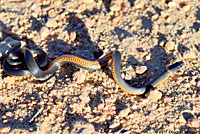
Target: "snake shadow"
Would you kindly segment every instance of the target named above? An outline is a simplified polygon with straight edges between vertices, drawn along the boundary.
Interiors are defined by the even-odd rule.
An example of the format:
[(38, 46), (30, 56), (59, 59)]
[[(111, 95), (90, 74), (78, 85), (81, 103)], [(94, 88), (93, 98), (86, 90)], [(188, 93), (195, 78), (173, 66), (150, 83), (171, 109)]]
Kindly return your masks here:
[[(51, 40), (51, 38), (54, 38), (54, 41), (47, 41), (47, 51), (48, 53), (53, 55), (54, 54), (57, 56), (62, 54), (65, 53), (69, 54), (74, 54), (81, 57), (86, 58), (90, 60), (97, 58), (100, 56), (101, 56), (102, 51), (98, 46), (96, 42), (91, 41), (91, 38), (85, 25), (83, 21), (79, 18), (77, 16), (75, 13), (69, 13), (70, 14), (67, 14), (68, 18), (66, 21), (67, 25), (65, 25), (62, 27), (63, 31), (67, 31), (69, 35), (75, 32), (75, 39), (73, 40), (69, 40), (72, 38), (68, 38), (70, 39), (66, 41), (59, 39), (58, 40), (58, 35), (54, 34), (56, 35), (51, 36), (49, 40)], [(89, 14), (89, 11), (87, 11), (87, 14)], [(91, 11), (92, 13), (95, 11)], [(94, 58), (94, 54), (95, 52), (95, 56)], [(70, 43), (66, 42), (69, 41)], [(100, 53), (99, 55), (97, 54)]]
[[(58, 40), (58, 35), (54, 35), (50, 37), (49, 41), (46, 42), (47, 46), (47, 52), (49, 56), (50, 59), (52, 60), (64, 54), (68, 54), (75, 55), (81, 57), (85, 59), (92, 60), (98, 59), (103, 53), (103, 52), (98, 46), (96, 42), (91, 41), (91, 38), (88, 32), (88, 30), (85, 26), (84, 22), (79, 18), (77, 17), (75, 13), (69, 13), (70, 14), (67, 14), (68, 18), (66, 21), (67, 25), (63, 26), (63, 30), (68, 32), (70, 36), (70, 34), (75, 32), (76, 34), (76, 36), (74, 40), (72, 41), (68, 40), (66, 41), (59, 39)], [(68, 68), (69, 72), (67, 74), (68, 76), (72, 76), (72, 73), (77, 70), (71, 65), (68, 64), (63, 67), (72, 66)], [(85, 13), (89, 14), (89, 11), (85, 11)], [(51, 39), (52, 37), (54, 40), (55, 41), (50, 41)], [(96, 13), (96, 11), (91, 11), (92, 13)], [(72, 71), (69, 70), (72, 69)]]

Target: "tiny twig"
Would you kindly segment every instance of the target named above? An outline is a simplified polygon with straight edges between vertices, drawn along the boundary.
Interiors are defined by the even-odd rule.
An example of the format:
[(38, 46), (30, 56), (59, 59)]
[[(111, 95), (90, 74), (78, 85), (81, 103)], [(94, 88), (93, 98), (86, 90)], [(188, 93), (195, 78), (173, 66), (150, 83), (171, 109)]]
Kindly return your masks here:
[(37, 113), (29, 120), (29, 123), (32, 123), (35, 119), (44, 109), (44, 107), (41, 107)]

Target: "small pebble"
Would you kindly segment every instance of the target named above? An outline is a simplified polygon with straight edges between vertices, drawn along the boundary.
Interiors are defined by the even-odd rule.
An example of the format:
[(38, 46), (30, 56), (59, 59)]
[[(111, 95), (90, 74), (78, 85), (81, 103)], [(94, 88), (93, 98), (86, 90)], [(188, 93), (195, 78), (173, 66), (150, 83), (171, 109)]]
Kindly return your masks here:
[(175, 125), (173, 124), (169, 124), (169, 129), (173, 131), (174, 131), (175, 127)]
[(115, 122), (113, 123), (108, 127), (112, 129), (114, 128), (118, 128), (116, 127), (120, 126), (120, 122)]
[(165, 44), (165, 48), (169, 51), (171, 51), (175, 49), (175, 42), (171, 41), (170, 41)]
[(187, 5), (183, 7), (183, 9), (186, 13), (187, 12), (190, 10), (191, 6), (189, 5)]
[(154, 102), (156, 102), (162, 98), (162, 92), (161, 92), (157, 90), (151, 90), (148, 96), (148, 99)]
[(76, 32), (71, 32), (70, 35), (70, 40), (73, 41), (76, 39)]
[(189, 82), (193, 85), (196, 85), (196, 81), (197, 80), (193, 79)]
[(136, 73), (139, 74), (143, 74), (146, 70), (147, 72), (147, 67), (145, 66), (136, 66)]
[(158, 44), (162, 47), (165, 45), (165, 42), (163, 41)]
[(193, 119), (190, 123), (192, 128), (200, 128), (200, 120), (196, 119)]
[(48, 28), (46, 27), (42, 27), (40, 31), (41, 37), (42, 39), (46, 39), (50, 34), (50, 32)]
[(11, 117), (13, 116), (13, 113), (11, 112), (6, 112), (6, 116)]
[(49, 19), (46, 24), (46, 26), (52, 28), (56, 28), (58, 25), (57, 21), (54, 19)]
[(152, 16), (152, 20), (156, 20), (160, 17), (158, 16), (160, 15), (156, 14)]
[(84, 23), (84, 24), (86, 27), (87, 28), (91, 28), (95, 23), (95, 21), (90, 20), (86, 20)]
[(80, 97), (80, 98), (83, 102), (84, 103), (86, 104), (87, 103), (90, 101), (90, 97), (86, 94), (82, 94)]
[(57, 14), (55, 10), (53, 9), (52, 9), (48, 11), (49, 17), (53, 18), (57, 16)]
[(175, 1), (171, 1), (173, 2), (169, 2), (168, 5), (170, 8), (175, 8), (177, 5)]
[(56, 117), (54, 113), (50, 113), (49, 116), (49, 117), (52, 121), (55, 120)]
[(158, 108), (158, 104), (154, 103), (152, 103), (150, 108), (152, 109), (150, 110), (154, 110)]
[(120, 111), (119, 115), (118, 116), (122, 118), (128, 116), (128, 115), (130, 112), (131, 111), (129, 107), (127, 108), (126, 108)]
[(0, 29), (0, 40), (4, 39), (3, 38), (3, 33)]
[(151, 60), (151, 54), (149, 54), (145, 57), (147, 61)]
[(110, 8), (111, 11), (117, 11), (121, 10), (121, 3), (122, 5), (121, 0), (112, 0)]
[(147, 6), (146, 5), (145, 1), (143, 1), (137, 0), (135, 3), (135, 9), (143, 9)]
[(198, 80), (197, 85), (197, 87), (200, 87), (200, 80)]

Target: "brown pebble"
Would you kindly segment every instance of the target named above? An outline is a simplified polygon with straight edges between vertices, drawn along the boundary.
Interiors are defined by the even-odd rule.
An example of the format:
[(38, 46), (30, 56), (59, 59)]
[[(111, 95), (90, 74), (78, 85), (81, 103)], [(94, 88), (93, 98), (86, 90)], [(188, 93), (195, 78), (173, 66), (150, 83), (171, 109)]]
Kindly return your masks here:
[(57, 11), (56, 13), (55, 9), (51, 9), (48, 11), (49, 17), (53, 18), (57, 16)]
[(147, 72), (147, 67), (145, 66), (136, 66), (136, 73), (139, 74), (143, 74), (146, 70)]
[(44, 39), (45, 39), (49, 36), (50, 32), (48, 28), (46, 27), (42, 27), (41, 31), (40, 29), (41, 38)]
[(162, 93), (160, 91), (156, 90), (152, 90), (152, 92), (151, 90), (148, 96), (148, 99), (154, 102), (156, 102), (162, 98)]
[(46, 26), (52, 28), (56, 28), (58, 25), (57, 21), (54, 19), (49, 19), (46, 24)]
[(197, 85), (197, 87), (200, 87), (200, 80), (198, 80)]
[(191, 82), (190, 80), (191, 85), (196, 85), (197, 84), (195, 78), (192, 78)]
[(76, 39), (76, 32), (71, 32), (70, 35), (70, 40), (73, 41)]
[(187, 5), (183, 7), (183, 9), (185, 12), (189, 11), (191, 7), (189, 6), (191, 5)]
[(194, 119), (190, 122), (191, 126), (191, 127), (196, 128), (200, 128), (200, 120), (196, 119)]
[(6, 116), (11, 117), (14, 115), (12, 112), (6, 112)]
[(152, 29), (152, 33), (155, 34), (157, 34), (159, 30), (159, 25), (158, 24), (154, 24)]
[(95, 117), (94, 120), (97, 122), (101, 123), (106, 121), (108, 116), (103, 114), (103, 115)]
[(175, 42), (171, 41), (170, 41), (166, 43), (165, 48), (169, 51), (171, 51), (175, 49)]
[(123, 118), (124, 117), (128, 116), (128, 115), (130, 112), (131, 111), (129, 107), (128, 108), (121, 110), (118, 116)]
[(170, 8), (175, 8), (177, 5), (175, 1), (171, 1), (173, 2), (169, 2), (168, 5)]
[(103, 110), (102, 114), (103, 112), (103, 115), (115, 115), (116, 113), (116, 111), (110, 110)]
[(112, 129), (118, 127), (120, 124), (120, 122), (115, 122), (113, 123), (108, 127)]
[[(158, 24), (155, 24), (153, 25), (153, 30), (155, 30), (157, 34), (158, 28), (159, 28), (159, 25)], [(157, 20), (159, 18), (159, 15), (158, 14), (156, 14), (152, 16), (152, 20)], [(156, 29), (156, 30), (155, 29)], [(153, 32), (153, 31), (152, 31)]]
[(145, 1), (137, 1), (135, 4), (135, 9), (143, 9), (147, 6), (146, 5)]
[(88, 94), (82, 94), (80, 97), (80, 98), (84, 104), (88, 103), (90, 100), (90, 96), (89, 98)]
[(94, 24), (95, 22), (90, 20), (86, 20), (84, 23), (84, 24), (86, 27), (87, 28), (91, 28)]
[(112, 0), (110, 8), (111, 11), (120, 11), (121, 9), (122, 0)]
[(161, 13), (161, 17), (166, 18), (168, 15), (169, 17), (169, 12), (167, 11), (162, 11)]

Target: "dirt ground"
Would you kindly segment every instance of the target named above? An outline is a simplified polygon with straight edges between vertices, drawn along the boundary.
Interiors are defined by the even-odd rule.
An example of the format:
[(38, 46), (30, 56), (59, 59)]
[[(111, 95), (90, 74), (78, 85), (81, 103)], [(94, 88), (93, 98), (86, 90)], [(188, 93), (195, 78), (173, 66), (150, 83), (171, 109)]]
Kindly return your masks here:
[(101, 134), (105, 133), (116, 134), (155, 133), (189, 133), (191, 134), (200, 133), (200, 29), (200, 1), (194, 0), (93, 0), (0, 0), (0, 50), (1, 64), (6, 53), (9, 48), (19, 43), (32, 49), (36, 48), (40, 48), (47, 52), (50, 60), (52, 60), (64, 54), (70, 54), (82, 57), (89, 60), (95, 60), (111, 51), (118, 50), (122, 53), (122, 77), (132, 86), (141, 87), (147, 85), (162, 73), (165, 69), (165, 67), (178, 61), (183, 61), (184, 65), (171, 77), (163, 82), (154, 90), (153, 89), (143, 96), (134, 96), (121, 90), (112, 77), (110, 67), (107, 67), (99, 71), (87, 71), (68, 64), (58, 70), (52, 78), (45, 82), (39, 82), (32, 76), (20, 77), (6, 76), (1, 66), (0, 69), (0, 133), (37, 133), (92, 134)]

